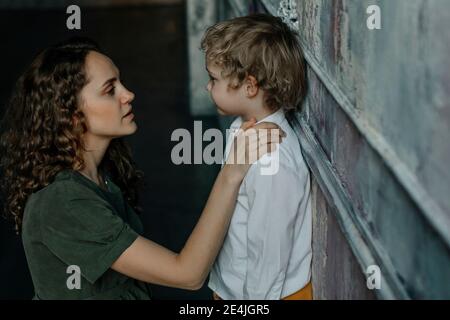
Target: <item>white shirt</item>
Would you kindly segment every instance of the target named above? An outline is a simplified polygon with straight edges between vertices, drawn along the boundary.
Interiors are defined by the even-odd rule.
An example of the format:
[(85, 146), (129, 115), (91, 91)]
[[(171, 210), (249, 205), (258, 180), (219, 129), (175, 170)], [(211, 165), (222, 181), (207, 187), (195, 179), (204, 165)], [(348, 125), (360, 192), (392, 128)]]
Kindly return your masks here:
[[(308, 168), (302, 156), (300, 145), (297, 136), (287, 121), (281, 109), (260, 121), (277, 123), (288, 135), (279, 146), (279, 171), (273, 175), (261, 175), (261, 162), (272, 156), (265, 155), (250, 168), (240, 188), (234, 213), (222, 248), (210, 274), (209, 287), (225, 300), (245, 299), (276, 300), (281, 299), (301, 289), (310, 281), (312, 252), (311, 248), (312, 222), (310, 191), (310, 177)], [(225, 159), (228, 155), (234, 135), (230, 134), (227, 140)], [(240, 127), (242, 119), (238, 118), (230, 125), (232, 130)]]

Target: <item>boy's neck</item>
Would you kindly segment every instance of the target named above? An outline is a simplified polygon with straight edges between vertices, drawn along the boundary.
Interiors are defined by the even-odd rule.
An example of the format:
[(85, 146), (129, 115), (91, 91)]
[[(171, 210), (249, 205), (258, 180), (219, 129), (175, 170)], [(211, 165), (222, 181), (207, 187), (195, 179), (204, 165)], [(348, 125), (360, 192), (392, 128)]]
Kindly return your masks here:
[(251, 119), (251, 118), (255, 118), (256, 120), (256, 122), (258, 122), (262, 120), (272, 114), (276, 112), (278, 110), (272, 110), (267, 107), (263, 107), (243, 115), (242, 116), (243, 121), (247, 121)]

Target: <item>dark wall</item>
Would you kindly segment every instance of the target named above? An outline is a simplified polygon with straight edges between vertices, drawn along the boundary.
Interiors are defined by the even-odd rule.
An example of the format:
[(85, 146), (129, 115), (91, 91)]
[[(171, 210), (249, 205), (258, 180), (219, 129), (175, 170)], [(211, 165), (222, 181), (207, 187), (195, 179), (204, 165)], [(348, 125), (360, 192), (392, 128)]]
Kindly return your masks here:
[[(174, 166), (170, 158), (170, 151), (173, 145), (170, 139), (173, 130), (181, 127), (192, 130), (194, 120), (188, 113), (186, 55), (185, 4), (166, 6), (82, 8), (82, 29), (78, 31), (67, 31), (65, 9), (0, 11), (0, 40), (2, 44), (0, 55), (0, 109), (2, 113), (15, 81), (31, 61), (34, 55), (44, 48), (73, 35), (86, 35), (97, 41), (119, 68), (125, 85), (137, 95), (133, 105), (139, 130), (132, 136), (127, 138), (132, 147), (136, 162), (146, 175), (146, 187), (143, 193), (142, 202), (144, 213), (141, 217), (144, 223), (147, 237), (177, 252), (181, 249), (197, 220), (208, 194), (218, 168), (213, 166)], [(14, 234), (12, 224), (0, 219), (0, 299), (30, 299), (34, 293), (20, 238)], [(180, 298), (198, 299), (210, 297), (210, 291), (206, 287), (196, 292), (172, 289), (155, 286), (153, 293), (155, 299)], [(201, 118), (204, 128), (218, 125), (215, 117)]]

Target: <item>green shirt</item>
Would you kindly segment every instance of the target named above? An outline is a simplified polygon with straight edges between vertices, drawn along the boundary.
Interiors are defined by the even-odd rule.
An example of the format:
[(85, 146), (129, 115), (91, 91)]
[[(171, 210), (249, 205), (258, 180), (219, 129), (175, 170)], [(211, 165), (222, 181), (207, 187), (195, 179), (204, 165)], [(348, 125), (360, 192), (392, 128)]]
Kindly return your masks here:
[[(118, 273), (110, 268), (114, 262), (134, 241), (143, 231), (143, 226), (135, 212), (124, 200), (120, 189), (108, 176), (104, 178), (109, 191), (101, 188), (91, 180), (76, 171), (65, 170), (58, 173), (53, 182), (28, 198), (24, 212), (22, 235), (23, 243), (35, 290), (34, 299), (150, 299), (150, 290), (147, 284)], [(81, 288), (74, 288), (76, 272), (68, 266), (78, 266)]]

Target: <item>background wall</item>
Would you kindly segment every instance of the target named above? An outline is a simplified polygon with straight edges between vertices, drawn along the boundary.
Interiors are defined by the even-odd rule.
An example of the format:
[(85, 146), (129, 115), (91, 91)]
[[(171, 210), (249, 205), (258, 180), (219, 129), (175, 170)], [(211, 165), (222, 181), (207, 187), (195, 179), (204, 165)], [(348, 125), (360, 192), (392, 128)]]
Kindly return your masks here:
[[(0, 118), (16, 80), (40, 50), (74, 35), (91, 37), (99, 44), (120, 70), (122, 83), (135, 94), (133, 109), (138, 129), (136, 133), (126, 138), (132, 148), (134, 158), (139, 168), (144, 171), (146, 185), (141, 194), (142, 216), (146, 237), (176, 252), (183, 247), (200, 215), (219, 167), (204, 164), (176, 166), (171, 159), (171, 151), (176, 142), (171, 141), (171, 133), (178, 128), (185, 128), (193, 134), (193, 122), (201, 119), (204, 130), (220, 127), (215, 116), (192, 117), (189, 107), (189, 98), (187, 56), (186, 5), (182, 2), (178, 4), (130, 6), (96, 7), (81, 7), (81, 30), (67, 30), (66, 25), (67, 16), (64, 5), (52, 8), (0, 9), (0, 71)], [(32, 299), (33, 288), (22, 246), (21, 238), (15, 235), (13, 225), (0, 217), (0, 299)], [(197, 292), (170, 288), (153, 285), (153, 299), (210, 299), (211, 293), (206, 285)]]
[(185, 0), (74, 0), (5, 0), (0, 0), (0, 9), (19, 9), (21, 10), (27, 8), (31, 9), (42, 8), (60, 8), (69, 6), (73, 4), (84, 7), (95, 7), (128, 6), (157, 5), (164, 5), (183, 4)]
[[(310, 68), (310, 92), (305, 113), (299, 117), (308, 157), (316, 177), (327, 195), (329, 205), (336, 208), (336, 216), (364, 272), (369, 265), (378, 265), (381, 270), (382, 288), (374, 291), (380, 298), (450, 298), (450, 202), (448, 196), (450, 189), (450, 172), (447, 167), (450, 156), (450, 146), (446, 141), (450, 133), (450, 114), (448, 74), (449, 56), (450, 34), (437, 31), (447, 29), (450, 16), (450, 3), (446, 1), (355, 1), (349, 0), (321, 1), (297, 1), (300, 37)], [(369, 30), (366, 23), (368, 16), (366, 9), (375, 3), (381, 10), (382, 30)]]
[(189, 39), (188, 46), (189, 76), (190, 108), (192, 115), (216, 115), (216, 110), (208, 92), (206, 89), (206, 85), (209, 80), (208, 74), (205, 69), (205, 60), (204, 55), (200, 48), (202, 37), (207, 28), (217, 20), (217, 5), (216, 1), (190, 0), (187, 3), (187, 31)]

